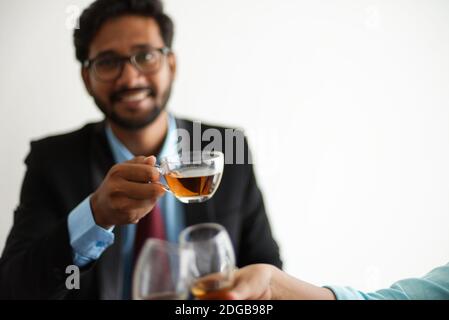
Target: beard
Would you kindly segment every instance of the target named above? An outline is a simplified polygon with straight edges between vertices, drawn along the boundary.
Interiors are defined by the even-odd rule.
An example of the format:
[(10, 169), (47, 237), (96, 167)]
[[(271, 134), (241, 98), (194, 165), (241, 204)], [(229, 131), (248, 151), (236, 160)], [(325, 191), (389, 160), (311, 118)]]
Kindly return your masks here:
[(144, 116), (139, 119), (128, 119), (119, 115), (116, 111), (116, 107), (114, 106), (114, 102), (117, 102), (121, 94), (128, 91), (132, 91), (145, 89), (149, 91), (148, 97), (149, 96), (156, 98), (156, 94), (152, 88), (136, 88), (130, 89), (128, 88), (122, 89), (112, 94), (110, 98), (111, 103), (108, 106), (95, 96), (93, 96), (95, 102), (98, 107), (108, 120), (112, 122), (121, 128), (127, 130), (138, 130), (146, 127), (154, 122), (165, 109), (171, 94), (172, 84), (170, 84), (169, 88), (164, 92), (160, 104), (156, 103), (152, 109), (148, 114)]

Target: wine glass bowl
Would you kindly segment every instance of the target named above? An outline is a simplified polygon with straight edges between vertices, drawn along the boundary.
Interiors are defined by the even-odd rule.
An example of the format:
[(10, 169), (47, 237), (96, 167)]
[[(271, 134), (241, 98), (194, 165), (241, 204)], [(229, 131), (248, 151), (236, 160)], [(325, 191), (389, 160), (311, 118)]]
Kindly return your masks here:
[(232, 284), (235, 267), (235, 256), (232, 244), (229, 235), (223, 226), (215, 223), (202, 223), (187, 228), (180, 233), (180, 246), (192, 252), (193, 257), (193, 262), (190, 266), (189, 271), (192, 283), (191, 287), (191, 291), (194, 296), (199, 299), (209, 296), (212, 293), (217, 296), (228, 291)]
[(190, 284), (191, 286), (190, 275), (188, 272), (188, 266), (192, 264), (192, 257), (191, 252), (176, 245), (160, 239), (151, 238), (145, 242), (137, 261), (133, 277), (133, 299), (138, 300), (184, 300), (188, 298)]

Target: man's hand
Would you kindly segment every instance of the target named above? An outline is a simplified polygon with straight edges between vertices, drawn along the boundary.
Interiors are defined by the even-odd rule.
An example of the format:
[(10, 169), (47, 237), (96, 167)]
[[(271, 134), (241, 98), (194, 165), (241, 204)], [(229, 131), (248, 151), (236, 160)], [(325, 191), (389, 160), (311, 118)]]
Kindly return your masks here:
[(91, 206), (96, 224), (106, 229), (116, 225), (120, 225), (136, 223), (143, 217), (152, 210), (157, 201), (166, 191), (159, 184), (150, 182), (158, 182), (160, 176), (159, 172), (154, 166), (157, 159), (153, 156), (147, 158), (140, 156), (126, 162), (115, 165), (110, 169), (102, 183), (99, 187), (93, 194), (91, 198)]

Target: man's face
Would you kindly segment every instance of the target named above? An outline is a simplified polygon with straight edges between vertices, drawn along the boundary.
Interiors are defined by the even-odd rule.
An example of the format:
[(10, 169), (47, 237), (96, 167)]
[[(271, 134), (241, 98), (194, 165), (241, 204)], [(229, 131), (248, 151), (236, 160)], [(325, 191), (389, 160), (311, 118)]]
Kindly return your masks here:
[[(162, 56), (160, 67), (154, 72), (147, 74), (141, 72), (128, 62), (124, 64), (122, 72), (117, 79), (110, 81), (103, 81), (97, 78), (92, 69), (82, 68), (82, 75), (86, 87), (98, 106), (108, 119), (125, 129), (140, 129), (152, 123), (165, 107), (170, 94), (171, 87), (176, 67), (174, 54), (170, 53), (166, 56)], [(153, 48), (161, 48), (165, 46), (156, 21), (151, 18), (128, 15), (109, 20), (102, 26), (91, 43), (89, 53), (89, 59), (94, 59), (100, 57), (110, 57), (114, 58), (128, 56)]]

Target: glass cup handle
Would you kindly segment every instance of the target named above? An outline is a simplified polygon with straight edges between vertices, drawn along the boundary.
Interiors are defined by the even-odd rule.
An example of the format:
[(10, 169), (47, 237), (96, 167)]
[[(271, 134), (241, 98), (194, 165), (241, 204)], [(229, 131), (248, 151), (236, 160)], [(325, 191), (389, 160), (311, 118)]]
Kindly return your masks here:
[[(166, 191), (173, 193), (167, 185), (160, 182), (150, 182), (152, 181), (148, 182), (151, 183), (159, 185)], [(164, 176), (167, 172), (167, 171), (157, 164), (153, 166), (159, 171), (160, 175)]]

